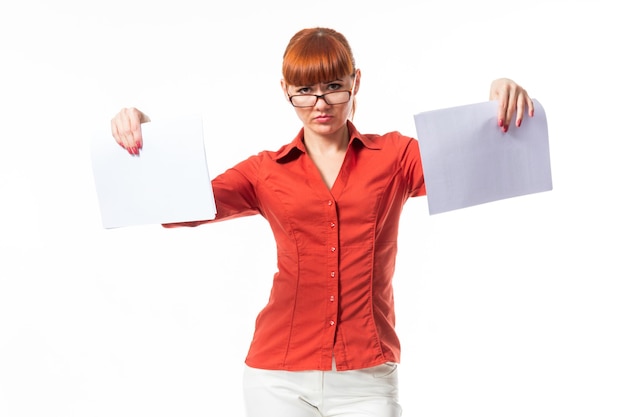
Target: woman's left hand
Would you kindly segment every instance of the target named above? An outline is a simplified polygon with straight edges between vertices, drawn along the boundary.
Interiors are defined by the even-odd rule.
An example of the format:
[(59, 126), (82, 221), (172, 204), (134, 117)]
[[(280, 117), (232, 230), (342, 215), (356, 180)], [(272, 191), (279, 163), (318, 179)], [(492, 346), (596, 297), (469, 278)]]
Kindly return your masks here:
[(526, 90), (510, 79), (502, 78), (493, 81), (491, 85), (490, 94), (490, 100), (498, 100), (498, 113), (497, 118), (499, 127), (506, 133), (515, 114), (516, 115), (515, 124), (518, 128), (521, 124), (526, 110), (530, 118), (534, 116), (534, 112), (533, 102)]

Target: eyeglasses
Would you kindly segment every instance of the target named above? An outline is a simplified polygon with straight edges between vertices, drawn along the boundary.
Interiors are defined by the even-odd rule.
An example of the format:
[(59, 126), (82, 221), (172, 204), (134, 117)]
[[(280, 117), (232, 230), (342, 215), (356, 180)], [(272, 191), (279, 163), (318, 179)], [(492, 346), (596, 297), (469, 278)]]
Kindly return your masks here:
[(356, 79), (356, 76), (351, 90), (347, 90), (335, 91), (320, 95), (310, 94), (302, 94), (290, 95), (288, 96), (291, 103), (294, 107), (301, 108), (312, 107), (316, 105), (317, 101), (321, 98), (329, 105), (334, 105), (343, 104), (349, 101), (353, 92)]
[(307, 107), (311, 107), (315, 106), (317, 102), (320, 98), (324, 100), (328, 105), (334, 105), (341, 104), (345, 103), (349, 101), (352, 93), (346, 90), (344, 91), (336, 91), (328, 93), (322, 95), (306, 94), (295, 95), (289, 96), (289, 100), (294, 107), (300, 108)]

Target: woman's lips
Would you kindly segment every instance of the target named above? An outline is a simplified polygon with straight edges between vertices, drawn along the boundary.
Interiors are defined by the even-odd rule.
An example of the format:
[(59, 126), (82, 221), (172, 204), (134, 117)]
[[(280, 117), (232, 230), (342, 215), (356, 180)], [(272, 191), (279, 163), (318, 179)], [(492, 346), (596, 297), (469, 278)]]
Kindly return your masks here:
[(322, 115), (315, 117), (315, 119), (314, 120), (319, 123), (325, 123), (329, 122), (332, 118), (332, 116), (328, 115)]

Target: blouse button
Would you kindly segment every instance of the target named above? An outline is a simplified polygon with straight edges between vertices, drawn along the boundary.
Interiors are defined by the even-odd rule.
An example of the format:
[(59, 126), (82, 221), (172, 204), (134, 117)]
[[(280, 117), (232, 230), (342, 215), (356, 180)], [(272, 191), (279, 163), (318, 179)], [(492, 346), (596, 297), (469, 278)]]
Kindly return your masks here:
[(331, 278), (334, 278), (335, 277), (335, 273), (333, 270), (330, 274)]
[(332, 247), (330, 248), (331, 252), (335, 252), (336, 250), (336, 248), (334, 247)]
[(333, 228), (335, 228), (336, 224), (334, 223), (330, 223), (330, 227)]
[(328, 202), (328, 206), (332, 206), (333, 203), (332, 200), (329, 200)]
[(330, 301), (333, 302), (335, 301), (335, 297), (334, 296), (330, 296)]
[(330, 326), (334, 326), (335, 324), (336, 323), (332, 320), (329, 322)]

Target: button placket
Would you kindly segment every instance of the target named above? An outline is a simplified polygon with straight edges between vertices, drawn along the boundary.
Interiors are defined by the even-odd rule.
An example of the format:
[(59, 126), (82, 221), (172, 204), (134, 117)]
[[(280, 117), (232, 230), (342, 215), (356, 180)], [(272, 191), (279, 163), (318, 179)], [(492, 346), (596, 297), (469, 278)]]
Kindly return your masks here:
[(338, 227), (338, 223), (336, 205), (334, 201), (329, 200), (328, 203), (329, 210), (328, 233), (329, 238), (328, 241), (329, 256), (328, 263), (329, 270), (328, 291), (328, 304), (327, 313), (328, 311), (327, 322), (329, 327), (333, 329), (333, 340), (337, 321), (338, 302), (336, 303), (338, 291), (338, 282), (337, 277), (339, 249)]

